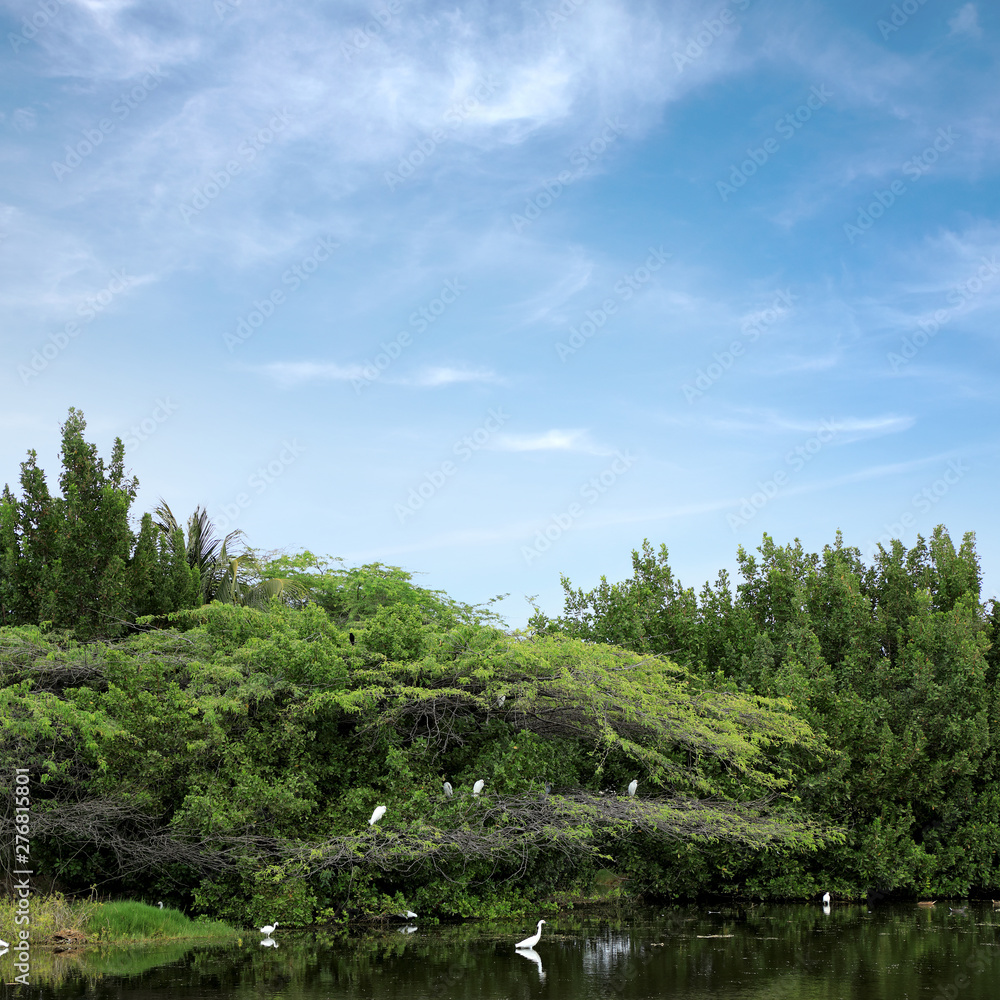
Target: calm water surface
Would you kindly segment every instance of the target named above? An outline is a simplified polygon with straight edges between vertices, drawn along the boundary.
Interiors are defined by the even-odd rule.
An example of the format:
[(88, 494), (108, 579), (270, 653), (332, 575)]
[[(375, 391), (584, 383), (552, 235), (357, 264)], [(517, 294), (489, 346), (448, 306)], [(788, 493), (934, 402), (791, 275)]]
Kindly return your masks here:
[[(881, 908), (870, 914), (864, 906), (836, 906), (826, 915), (819, 906), (765, 906), (712, 913), (704, 908), (629, 911), (612, 917), (569, 913), (549, 918), (536, 950), (516, 955), (512, 944), (534, 930), (533, 922), (447, 926), (420, 925), (413, 931), (397, 927), (352, 937), (278, 931), (275, 947), (261, 947), (256, 935), (230, 947), (119, 950), (39, 960), (29, 988), (0, 986), (3, 996), (116, 1000), (228, 998), (371, 998), (375, 1000), (449, 1000), (453, 998), (626, 998), (669, 997), (681, 1000), (776, 998), (783, 1000), (918, 1000), (998, 1000), (1000, 996), (1000, 910), (971, 903), (965, 915), (949, 914), (947, 905), (928, 910), (913, 906)], [(0, 977), (10, 983), (9, 955), (0, 960)]]

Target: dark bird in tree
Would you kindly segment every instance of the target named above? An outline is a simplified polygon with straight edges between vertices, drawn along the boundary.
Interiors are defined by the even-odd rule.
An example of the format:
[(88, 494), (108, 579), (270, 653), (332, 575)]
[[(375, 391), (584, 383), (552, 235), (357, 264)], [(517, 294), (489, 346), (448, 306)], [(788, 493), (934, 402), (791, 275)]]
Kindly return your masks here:
[(353, 632), (349, 632), (349, 641), (352, 646), (355, 645), (355, 640), (356, 642), (355, 636)]

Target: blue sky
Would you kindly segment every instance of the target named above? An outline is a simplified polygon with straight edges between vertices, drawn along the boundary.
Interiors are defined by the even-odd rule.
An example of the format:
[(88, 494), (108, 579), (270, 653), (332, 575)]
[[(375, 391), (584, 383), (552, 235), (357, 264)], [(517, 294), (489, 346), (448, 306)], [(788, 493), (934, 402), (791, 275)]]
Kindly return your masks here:
[(562, 610), (561, 573), (582, 587), (626, 576), (643, 537), (668, 546), (674, 571), (696, 589), (767, 534), (818, 550), (840, 530), (866, 554), (891, 535), (910, 545), (943, 521), (955, 539), (976, 530), (987, 596), (1000, 595), (1000, 536), (995, 515), (1000, 225), (998, 221), (998, 9), (982, 2), (826, 3), (736, 0), (725, 3), (540, 0), (515, 3), (206, 1), (200, 4), (119, 0), (1, 1), (2, 37), (0, 478), (13, 484), (28, 447), (55, 479), (59, 427), (71, 405), (82, 409), (103, 455), (120, 435), (140, 487), (137, 514), (164, 498), (180, 516), (203, 504), (223, 527), (244, 529), (252, 546), (403, 565), (422, 583), (474, 603), (509, 592), (500, 609), (514, 627), (526, 621), (529, 594), (550, 614)]

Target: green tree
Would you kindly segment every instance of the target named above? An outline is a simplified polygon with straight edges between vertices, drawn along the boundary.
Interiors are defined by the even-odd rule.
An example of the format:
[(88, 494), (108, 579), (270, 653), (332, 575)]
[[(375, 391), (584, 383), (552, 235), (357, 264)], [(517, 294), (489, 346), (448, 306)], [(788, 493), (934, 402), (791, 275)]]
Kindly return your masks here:
[(50, 624), (55, 628), (72, 630), (80, 639), (120, 635), (137, 615), (163, 613), (198, 602), (198, 575), (161, 544), (148, 515), (144, 518), (137, 538), (128, 522), (139, 481), (124, 473), (124, 445), (116, 438), (108, 465), (99, 456), (95, 445), (86, 441), (84, 415), (72, 407), (62, 430), (60, 496), (52, 496), (33, 450), (21, 467), (21, 497), (16, 497), (7, 485), (0, 503), (0, 624)]

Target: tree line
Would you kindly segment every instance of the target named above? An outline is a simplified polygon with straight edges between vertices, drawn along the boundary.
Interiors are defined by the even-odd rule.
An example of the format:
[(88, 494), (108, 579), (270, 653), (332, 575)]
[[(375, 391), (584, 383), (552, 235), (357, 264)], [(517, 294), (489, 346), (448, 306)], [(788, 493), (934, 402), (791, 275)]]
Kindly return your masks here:
[(86, 439), (83, 415), (71, 409), (62, 436), (60, 493), (51, 494), (33, 451), (22, 465), (19, 496), (7, 487), (0, 502), (0, 755), (5, 773), (30, 768), (36, 872), (60, 889), (160, 898), (231, 921), (301, 923), (394, 913), (405, 908), (446, 917), (505, 914), (617, 894), (667, 900), (707, 895), (800, 899), (828, 889), (841, 896), (994, 894), (1000, 882), (998, 608), (980, 603), (980, 569), (971, 533), (955, 548), (943, 527), (909, 550), (895, 541), (868, 566), (839, 536), (819, 554), (764, 538), (756, 555), (739, 550), (740, 583), (723, 574), (696, 594), (673, 576), (665, 546), (633, 552), (633, 577), (585, 592), (564, 579), (565, 612), (550, 618), (537, 609), (526, 631), (510, 631), (491, 609), (417, 586), (407, 571), (377, 563), (354, 568), (310, 552), (265, 556), (246, 548), (237, 532), (220, 539), (202, 507), (181, 524), (164, 501), (132, 527), (137, 482), (126, 474), (120, 440), (106, 465)]

